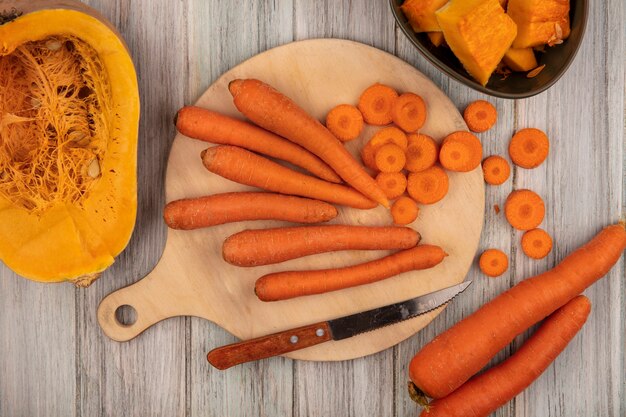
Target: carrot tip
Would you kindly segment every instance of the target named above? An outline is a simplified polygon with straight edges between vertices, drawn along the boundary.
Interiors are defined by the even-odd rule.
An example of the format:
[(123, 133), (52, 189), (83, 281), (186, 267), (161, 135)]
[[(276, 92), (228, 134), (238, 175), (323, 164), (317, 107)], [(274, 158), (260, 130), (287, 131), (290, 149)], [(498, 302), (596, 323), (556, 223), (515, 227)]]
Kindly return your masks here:
[(205, 155), (206, 154), (208, 149), (204, 149), (206, 150), (201, 151), (201, 159), (204, 159)]
[(424, 408), (428, 411), (429, 407), (429, 402), (427, 397), (412, 381), (408, 381), (408, 387), (409, 397), (415, 402)]
[(228, 87), (229, 91), (234, 98), (240, 91), (242, 85), (244, 81), (240, 79), (236, 79), (229, 82)]

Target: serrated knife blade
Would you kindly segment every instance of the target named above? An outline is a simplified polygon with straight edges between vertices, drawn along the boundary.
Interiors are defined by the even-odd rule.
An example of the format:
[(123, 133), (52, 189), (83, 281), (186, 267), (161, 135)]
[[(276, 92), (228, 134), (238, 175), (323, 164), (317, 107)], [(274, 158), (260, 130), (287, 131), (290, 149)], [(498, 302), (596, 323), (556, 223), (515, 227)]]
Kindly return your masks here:
[(445, 304), (462, 292), (470, 285), (472, 281), (468, 281), (397, 303), (343, 317), (309, 325), (217, 348), (208, 353), (207, 359), (215, 367), (222, 370), (243, 363), (279, 355), (312, 346), (332, 340), (340, 340), (416, 317), (431, 311)]

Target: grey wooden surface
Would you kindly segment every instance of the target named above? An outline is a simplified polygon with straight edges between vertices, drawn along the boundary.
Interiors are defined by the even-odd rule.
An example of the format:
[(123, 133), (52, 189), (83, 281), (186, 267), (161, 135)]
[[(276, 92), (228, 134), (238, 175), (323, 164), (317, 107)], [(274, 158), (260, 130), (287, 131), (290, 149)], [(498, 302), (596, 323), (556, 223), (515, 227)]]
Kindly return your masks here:
[[(420, 411), (406, 396), (407, 364), (420, 346), (500, 292), (532, 274), (545, 270), (600, 229), (624, 215), (625, 188), (624, 149), (625, 6), (623, 0), (592, 2), (585, 41), (570, 70), (552, 89), (536, 97), (517, 101), (488, 98), (446, 78), (420, 57), (395, 25), (386, 1), (232, 0), (88, 0), (117, 26), (128, 42), (139, 76), (142, 104), (139, 150), (139, 214), (132, 242), (110, 270), (89, 289), (76, 289), (69, 285), (39, 285), (19, 278), (2, 265), (0, 269), (0, 416), (411, 416)], [(164, 245), (165, 227), (161, 220), (163, 177), (168, 149), (174, 136), (171, 116), (182, 104), (193, 102), (223, 71), (266, 49), (296, 40), (319, 37), (339, 37), (363, 42), (399, 55), (433, 79), (461, 109), (472, 100), (485, 97), (495, 104), (500, 114), (496, 128), (481, 136), (486, 154), (505, 154), (508, 140), (516, 129), (528, 126), (543, 128), (551, 139), (551, 154), (546, 163), (534, 170), (517, 169), (504, 186), (487, 188), (486, 218), (480, 248), (497, 247), (511, 254), (511, 270), (499, 279), (484, 278), (473, 266), (468, 278), (475, 280), (471, 288), (422, 332), (393, 348), (365, 358), (337, 363), (294, 362), (280, 357), (219, 372), (207, 366), (205, 355), (208, 350), (236, 339), (208, 321), (192, 318), (177, 318), (164, 321), (128, 343), (112, 342), (101, 333), (95, 317), (96, 306), (107, 293), (137, 281), (155, 266)], [(626, 368), (625, 351), (626, 282), (623, 258), (607, 277), (586, 291), (594, 306), (588, 323), (555, 363), (530, 388), (493, 415), (502, 417), (585, 416), (626, 417)], [(543, 226), (554, 236), (555, 248), (545, 260), (531, 261), (520, 252), (519, 237), (491, 207), (502, 203), (511, 189), (528, 187), (543, 195), (548, 209)], [(522, 335), (493, 361), (502, 360), (526, 338)]]

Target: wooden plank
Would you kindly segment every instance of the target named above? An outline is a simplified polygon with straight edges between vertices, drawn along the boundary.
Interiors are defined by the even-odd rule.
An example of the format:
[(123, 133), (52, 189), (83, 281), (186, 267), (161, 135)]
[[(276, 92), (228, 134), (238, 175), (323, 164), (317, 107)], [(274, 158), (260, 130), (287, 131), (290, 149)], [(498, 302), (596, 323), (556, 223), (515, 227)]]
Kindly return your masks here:
[(78, 294), (77, 315), (78, 372), (76, 377), (81, 387), (76, 400), (79, 415), (157, 415), (180, 416), (185, 414), (186, 343), (185, 319), (179, 318), (166, 321), (156, 329), (129, 343), (117, 343), (104, 336), (100, 330), (95, 315), (97, 305), (106, 294), (141, 278), (155, 265), (161, 253), (164, 240), (165, 227), (160, 217), (163, 204), (163, 175), (168, 147), (174, 132), (171, 117), (183, 101), (183, 80), (186, 73), (185, 3), (162, 0), (147, 2), (92, 0), (88, 3), (97, 8), (115, 24), (126, 39), (138, 72), (142, 107), (138, 159), (138, 215), (133, 237), (128, 247), (113, 266), (91, 288)]
[[(292, 41), (292, 5), (290, 1), (281, 2), (244, 0), (229, 2), (228, 7), (222, 7), (220, 3), (196, 0), (189, 2), (188, 20), (189, 58), (189, 74), (185, 103), (192, 103), (224, 72), (248, 58), (266, 49)], [(188, 350), (189, 355), (187, 376), (188, 416), (214, 415), (218, 416), (291, 415), (292, 405), (293, 362), (289, 359), (275, 358), (238, 366), (225, 371), (219, 371), (210, 366), (206, 359), (206, 353), (213, 348), (238, 340), (218, 326), (203, 319), (192, 318), (188, 334), (189, 342)]]

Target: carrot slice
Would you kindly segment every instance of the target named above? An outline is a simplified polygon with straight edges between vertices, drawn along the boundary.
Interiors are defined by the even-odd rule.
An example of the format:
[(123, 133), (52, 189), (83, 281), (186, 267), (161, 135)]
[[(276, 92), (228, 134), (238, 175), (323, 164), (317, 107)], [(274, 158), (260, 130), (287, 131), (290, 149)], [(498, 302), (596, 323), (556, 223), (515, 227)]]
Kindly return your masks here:
[(381, 172), (376, 176), (376, 180), (378, 184), (385, 193), (388, 199), (392, 199), (396, 198), (400, 196), (405, 192), (407, 184), (407, 178), (403, 173), (399, 172), (395, 172), (391, 173)]
[(406, 132), (413, 132), (421, 128), (425, 123), (427, 115), (427, 109), (424, 100), (419, 96), (413, 93), (405, 93), (396, 98), (393, 104), (391, 113), (393, 122), (399, 127)]
[(546, 134), (541, 130), (534, 128), (526, 128), (518, 131), (512, 138), (509, 145), (509, 154), (513, 163), (523, 168), (529, 169), (537, 167), (547, 158), (549, 151), (549, 140)]
[(419, 208), (414, 200), (408, 197), (404, 196), (399, 198), (392, 204), (391, 208), (391, 212), (394, 224), (401, 225), (406, 225), (411, 223), (416, 220), (419, 213)]
[(326, 127), (340, 140), (344, 142), (352, 140), (359, 136), (364, 126), (363, 117), (360, 111), (354, 106), (346, 104), (342, 104), (333, 108), (328, 114), (326, 118)]
[(384, 125), (392, 123), (392, 107), (395, 100), (399, 94), (391, 87), (377, 83), (367, 88), (360, 96), (358, 104), (358, 108), (361, 112), (366, 123), (373, 125)]
[(463, 117), (469, 129), (474, 132), (483, 132), (489, 130), (497, 122), (497, 109), (490, 103), (483, 100), (478, 100), (469, 104), (464, 111)]
[(521, 240), (523, 252), (529, 257), (535, 259), (541, 259), (548, 255), (553, 246), (553, 242), (551, 236), (543, 229), (536, 228), (525, 232), (523, 235)]
[(375, 161), (375, 155), (378, 149), (385, 144), (394, 143), (404, 150), (407, 150), (407, 135), (397, 127), (391, 126), (379, 130), (375, 133), (367, 144), (361, 149), (361, 157), (365, 165), (369, 168), (376, 171), (378, 170)]
[(510, 166), (508, 162), (503, 158), (499, 156), (495, 155), (487, 158), (483, 161), (482, 166), (484, 177), (485, 182), (491, 185), (501, 185), (509, 178), (510, 174)]
[(370, 140), (361, 150), (361, 158), (365, 166), (375, 171), (379, 170), (376, 168), (375, 158), (375, 149)]
[(443, 167), (451, 171), (464, 172), (469, 172), (479, 166), (482, 159), (482, 145), (478, 138), (470, 132), (458, 131), (447, 136), (444, 140), (440, 150), (439, 157), (440, 162)]
[(521, 230), (528, 230), (536, 228), (543, 220), (545, 213), (545, 206), (543, 201), (540, 196), (531, 190), (523, 189), (511, 192), (505, 203), (505, 215), (509, 223), (515, 228)]
[(406, 161), (406, 157), (404, 151), (398, 146), (394, 144), (387, 144), (380, 147), (376, 153), (375, 157), (376, 167), (382, 172), (400, 172), (403, 168)]
[(503, 252), (497, 249), (488, 249), (481, 254), (479, 261), (479, 267), (483, 273), (490, 277), (497, 277), (503, 274), (508, 268), (508, 259), (507, 255)]
[(444, 198), (448, 191), (449, 185), (448, 177), (445, 171), (438, 166), (434, 166), (426, 170), (416, 173), (410, 173), (408, 177), (407, 188), (408, 194), (417, 202), (423, 204), (433, 204)]
[(407, 134), (408, 144), (406, 151), (406, 162), (405, 167), (408, 171), (415, 172), (423, 171), (431, 167), (436, 163), (438, 156), (438, 147), (434, 139), (427, 135), (421, 134)]

